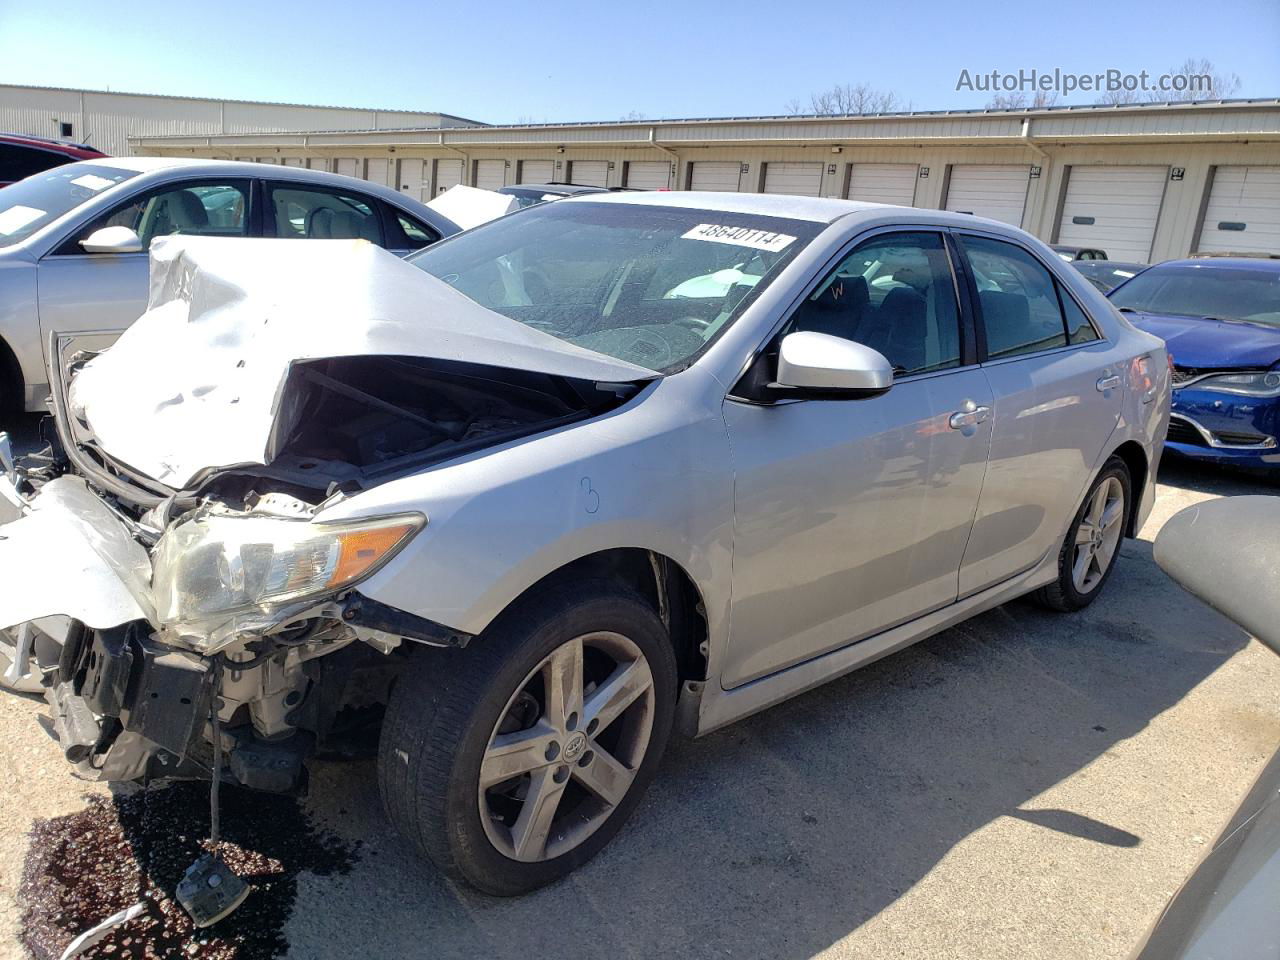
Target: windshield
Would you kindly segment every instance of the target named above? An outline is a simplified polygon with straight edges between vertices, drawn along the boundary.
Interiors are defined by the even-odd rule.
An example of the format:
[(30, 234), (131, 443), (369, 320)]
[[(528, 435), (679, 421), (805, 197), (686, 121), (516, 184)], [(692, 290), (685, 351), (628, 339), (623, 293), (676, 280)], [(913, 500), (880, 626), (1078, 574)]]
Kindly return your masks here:
[(689, 364), (821, 229), (821, 224), (773, 217), (639, 205), (571, 201), (542, 204), (466, 232), (411, 257), (408, 261), (451, 285), (482, 306), (571, 343), (660, 372), (673, 372)]
[(1192, 317), (1207, 317), (1280, 326), (1280, 270), (1244, 269), (1205, 265), (1177, 265), (1150, 267), (1114, 290), (1110, 296), (1117, 308), (1130, 308), (1141, 312)]
[(0, 247), (15, 244), (109, 188), (137, 176), (137, 172), (92, 164), (78, 163), (54, 168), (29, 177), (0, 190)]

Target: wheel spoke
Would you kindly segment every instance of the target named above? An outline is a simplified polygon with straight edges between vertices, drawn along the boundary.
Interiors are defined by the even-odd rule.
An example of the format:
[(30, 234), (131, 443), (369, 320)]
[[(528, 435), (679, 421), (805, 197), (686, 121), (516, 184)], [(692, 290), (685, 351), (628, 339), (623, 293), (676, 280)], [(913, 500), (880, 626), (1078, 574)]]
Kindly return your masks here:
[(652, 686), (652, 675), (646, 660), (642, 659), (619, 665), (601, 686), (594, 691), (584, 705), (584, 724), (590, 736), (597, 736)]
[(533, 774), (528, 793), (518, 817), (511, 829), (512, 844), (517, 859), (527, 861), (541, 860), (545, 853), (554, 817), (568, 778), (557, 784), (554, 775), (556, 766), (542, 768)]
[(1078, 527), (1075, 542), (1078, 545), (1090, 544), (1093, 540), (1094, 527), (1085, 519), (1082, 520)]
[(1102, 515), (1101, 525), (1104, 530), (1108, 529), (1118, 522), (1119, 522), (1123, 515), (1124, 509), (1123, 499), (1117, 498), (1107, 505)]
[(507, 734), (497, 734), (483, 757), (480, 774), (480, 786), (485, 788), (544, 766), (549, 763), (548, 752), (557, 741), (557, 734), (546, 724), (540, 723), (531, 729)]
[(1096, 555), (1099, 574), (1105, 573), (1110, 564), (1116, 548), (1118, 544), (1118, 538), (1106, 537), (1098, 549)]
[(585, 766), (575, 765), (572, 769), (573, 776), (587, 789), (611, 806), (615, 806), (622, 801), (636, 773), (623, 765), (618, 760), (592, 742), (590, 746), (591, 759)]
[(581, 639), (574, 639), (561, 646), (547, 660), (545, 669), (546, 697), (546, 719), (559, 730), (569, 729), (568, 719), (575, 714), (579, 724), (583, 714), (583, 645)]
[(1077, 549), (1075, 561), (1073, 568), (1073, 580), (1078, 590), (1083, 590), (1093, 559), (1093, 550), (1091, 546), (1083, 546)]
[(1106, 501), (1107, 493), (1107, 486), (1104, 484), (1097, 489), (1092, 497), (1087, 519), (1092, 526), (1096, 527), (1100, 526)]

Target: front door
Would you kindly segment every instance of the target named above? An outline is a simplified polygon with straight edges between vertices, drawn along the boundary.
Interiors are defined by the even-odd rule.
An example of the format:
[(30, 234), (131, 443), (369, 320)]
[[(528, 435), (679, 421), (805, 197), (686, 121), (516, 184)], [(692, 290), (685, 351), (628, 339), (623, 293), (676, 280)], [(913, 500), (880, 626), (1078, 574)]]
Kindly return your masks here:
[[(163, 186), (135, 196), (70, 236), (41, 260), (37, 275), (40, 324), (44, 339), (51, 332), (65, 334), (83, 333), (71, 349), (98, 350), (108, 345), (147, 309), (149, 266), (147, 249), (154, 238), (174, 234), (233, 237), (249, 236), (249, 180), (203, 180)], [(143, 242), (143, 252), (128, 254), (88, 254), (79, 243), (100, 228), (119, 225), (133, 229)]]
[(881, 233), (857, 246), (796, 310), (784, 331), (813, 330), (863, 342), (884, 354), (895, 367), (895, 384), (884, 396), (858, 400), (805, 399), (762, 405), (727, 399), (724, 410), (735, 460), (735, 519), (731, 640), (723, 684), (733, 687), (880, 632), (956, 601), (959, 569), (981, 491), (991, 433), (991, 391), (962, 329), (955, 275), (941, 233), (916, 231)]

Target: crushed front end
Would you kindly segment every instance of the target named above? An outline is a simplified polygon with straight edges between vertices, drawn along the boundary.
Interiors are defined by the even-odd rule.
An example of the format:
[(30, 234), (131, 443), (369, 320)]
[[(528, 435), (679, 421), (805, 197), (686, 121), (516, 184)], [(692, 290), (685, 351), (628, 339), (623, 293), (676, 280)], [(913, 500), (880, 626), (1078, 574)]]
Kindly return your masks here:
[(221, 779), (257, 789), (291, 793), (306, 786), (306, 761), (317, 753), (352, 754), (369, 748), (390, 686), (405, 659), (405, 640), (440, 646), (461, 645), (468, 637), (363, 598), (353, 586), (420, 529), (422, 517), (385, 518), (357, 525), (312, 523), (302, 502), (268, 495), (241, 510), (205, 503), (160, 530), (150, 524), (153, 518), (94, 488), (55, 454), (14, 465), (0, 481), (0, 667), (0, 683), (12, 691), (44, 697), (50, 709), (45, 726), (82, 778), (98, 780), (142, 781), (210, 777), (215, 711), (225, 759)]

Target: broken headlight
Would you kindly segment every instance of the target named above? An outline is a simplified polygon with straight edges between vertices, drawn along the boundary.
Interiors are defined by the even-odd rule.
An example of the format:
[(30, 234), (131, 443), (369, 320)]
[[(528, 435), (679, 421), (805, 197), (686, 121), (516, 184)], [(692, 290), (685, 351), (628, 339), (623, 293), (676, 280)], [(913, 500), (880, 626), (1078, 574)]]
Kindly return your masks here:
[(369, 576), (399, 551), (426, 522), (420, 514), (408, 514), (370, 520), (324, 523), (270, 517), (205, 515), (174, 526), (162, 536), (153, 553), (153, 594), (157, 617), (168, 634), (211, 652), (229, 641), (236, 632), (270, 625), (274, 615), (303, 602), (331, 596)]

